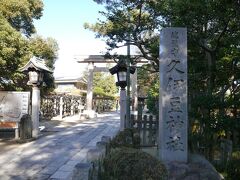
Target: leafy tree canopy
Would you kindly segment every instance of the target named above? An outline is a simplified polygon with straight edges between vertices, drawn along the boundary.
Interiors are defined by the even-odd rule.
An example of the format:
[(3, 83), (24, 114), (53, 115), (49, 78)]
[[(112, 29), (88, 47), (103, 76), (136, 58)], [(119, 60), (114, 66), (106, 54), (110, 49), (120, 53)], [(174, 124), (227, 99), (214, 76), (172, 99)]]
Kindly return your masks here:
[(96, 95), (98, 94), (98, 95), (114, 97), (117, 92), (117, 88), (115, 84), (115, 81), (114, 76), (101, 72), (95, 72), (94, 75), (93, 86), (94, 84), (94, 90), (93, 90)]
[(159, 1), (147, 0), (133, 0), (129, 1), (125, 0), (119, 1), (96, 1), (99, 3), (104, 3), (107, 12), (101, 12), (99, 13), (107, 19), (103, 21), (99, 20), (96, 24), (91, 24), (85, 23), (85, 28), (89, 29), (96, 32), (96, 37), (101, 38), (105, 38), (108, 46), (109, 54), (113, 49), (128, 45), (126, 43), (137, 47), (139, 51), (139, 57), (144, 57), (152, 62), (156, 70), (158, 70), (158, 51), (157, 44), (159, 43), (158, 36), (161, 23), (161, 19), (158, 11), (150, 7), (160, 5)]
[(0, 5), (1, 3), (0, 10), (0, 14), (2, 14), (10, 24), (13, 28), (27, 36), (29, 36), (35, 32), (36, 32), (33, 22), (33, 19), (38, 19), (42, 16), (43, 4), (41, 0), (0, 0)]
[[(94, 72), (93, 77), (93, 92), (95, 96), (97, 95), (103, 97), (115, 97), (115, 95), (118, 91), (117, 90), (117, 86), (116, 88), (114, 76), (111, 75), (107, 73), (101, 72)], [(83, 73), (83, 78), (87, 80), (88, 78), (88, 73), (89, 72), (85, 71)]]
[(58, 49), (58, 45), (56, 41), (52, 38), (46, 38), (46, 39), (40, 36), (35, 36), (31, 38), (30, 39), (30, 45), (29, 49), (32, 54), (33, 55), (37, 57), (41, 58), (45, 60), (46, 65), (53, 69), (54, 67), (55, 60), (56, 60), (58, 55), (57, 53)]
[(28, 57), (27, 44), (28, 44), (27, 39), (23, 38), (20, 33), (15, 30), (7, 21), (6, 19), (1, 16), (0, 17), (0, 87), (3, 89), (7, 89), (9, 88), (15, 83), (10, 81), (14, 79), (18, 76), (17, 74), (17, 70), (20, 66), (21, 62), (22, 62), (26, 61)]
[[(29, 52), (30, 54), (40, 58), (44, 59), (47, 66), (53, 70), (54, 70), (54, 64), (57, 57), (58, 46), (57, 41), (51, 38), (44, 38), (39, 36), (35, 36), (29, 39)], [(43, 93), (47, 93), (53, 90), (54, 90), (54, 79), (53, 74), (47, 73), (45, 73), (44, 76), (45, 87), (41, 88), (43, 89)]]
[[(39, 57), (45, 59), (47, 65), (53, 69), (54, 67), (54, 63), (57, 57), (57, 52), (58, 48), (57, 44), (55, 40), (51, 38), (46, 39), (36, 35), (32, 36), (35, 31), (33, 20), (41, 17), (43, 8), (43, 4), (41, 0), (23, 0), (19, 1), (15, 0), (0, 0), (0, 65), (0, 89), (7, 90), (20, 90), (28, 88), (26, 85), (27, 77), (22, 74), (17, 70), (21, 67), (33, 56)], [(45, 78), (47, 86), (45, 89), (51, 89), (53, 86), (53, 75), (46, 75)]]

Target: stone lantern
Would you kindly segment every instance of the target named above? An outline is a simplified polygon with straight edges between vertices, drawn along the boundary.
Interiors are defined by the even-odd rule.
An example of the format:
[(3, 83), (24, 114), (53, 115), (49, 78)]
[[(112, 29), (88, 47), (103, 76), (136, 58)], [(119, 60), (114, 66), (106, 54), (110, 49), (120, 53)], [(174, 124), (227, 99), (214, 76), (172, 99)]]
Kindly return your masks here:
[(45, 72), (49, 73), (53, 73), (53, 71), (48, 67), (46, 65), (43, 59), (32, 57), (27, 63), (24, 67), (20, 68), (20, 71), (23, 72), (28, 73), (29, 77), (29, 80), (27, 84), (32, 86), (32, 137), (37, 138), (39, 134), (39, 122), (40, 102), (40, 92), (39, 88), (43, 83), (43, 76)]
[[(126, 122), (126, 92), (125, 88), (127, 85), (127, 66), (125, 62), (121, 61), (116, 65), (110, 69), (109, 68), (109, 72), (113, 75), (113, 74), (117, 74), (117, 79), (116, 86), (120, 86), (121, 87), (120, 94), (120, 130), (123, 130), (129, 126), (130, 122)], [(133, 74), (134, 74), (135, 70), (135, 67), (130, 67), (130, 73)]]

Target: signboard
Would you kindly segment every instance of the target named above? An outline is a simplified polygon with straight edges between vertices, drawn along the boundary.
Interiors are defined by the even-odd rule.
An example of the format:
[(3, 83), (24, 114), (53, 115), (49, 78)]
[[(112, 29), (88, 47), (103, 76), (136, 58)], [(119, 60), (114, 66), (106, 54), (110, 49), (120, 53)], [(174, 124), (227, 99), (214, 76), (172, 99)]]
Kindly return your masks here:
[(3, 129), (9, 129), (18, 128), (18, 126), (17, 122), (0, 122), (0, 128)]
[(187, 162), (188, 151), (187, 140), (187, 127), (188, 123), (187, 102), (187, 28), (163, 28), (160, 34), (160, 81), (159, 120), (160, 152), (160, 156), (163, 161), (174, 161)]
[(4, 91), (0, 91), (0, 122), (19, 122), (24, 114), (28, 114), (29, 103), (30, 97), (30, 92), (16, 92)]

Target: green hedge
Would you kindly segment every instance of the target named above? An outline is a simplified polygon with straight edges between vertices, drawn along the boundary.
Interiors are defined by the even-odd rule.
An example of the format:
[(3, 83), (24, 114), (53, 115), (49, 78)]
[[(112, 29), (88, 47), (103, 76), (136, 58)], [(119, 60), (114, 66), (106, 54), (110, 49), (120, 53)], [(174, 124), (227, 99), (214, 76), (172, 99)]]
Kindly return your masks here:
[(111, 140), (110, 144), (110, 148), (127, 147), (135, 148), (139, 148), (140, 144), (140, 137), (138, 132), (136, 131), (138, 130), (132, 129), (126, 129), (123, 131), (119, 132), (113, 140)]
[(98, 178), (96, 179), (103, 180), (158, 180), (167, 179), (167, 172), (164, 165), (157, 159), (143, 151), (139, 150), (140, 144), (140, 137), (138, 131), (133, 129), (126, 129), (123, 131), (119, 132), (117, 136), (111, 141), (108, 148), (108, 152), (105, 157), (98, 162)]
[(123, 148), (117, 148), (111, 151), (103, 160), (103, 166), (101, 169), (100, 178), (98, 179), (107, 180), (160, 180), (167, 179), (167, 172), (164, 165), (158, 160), (150, 155), (140, 150), (131, 148), (121, 147)]

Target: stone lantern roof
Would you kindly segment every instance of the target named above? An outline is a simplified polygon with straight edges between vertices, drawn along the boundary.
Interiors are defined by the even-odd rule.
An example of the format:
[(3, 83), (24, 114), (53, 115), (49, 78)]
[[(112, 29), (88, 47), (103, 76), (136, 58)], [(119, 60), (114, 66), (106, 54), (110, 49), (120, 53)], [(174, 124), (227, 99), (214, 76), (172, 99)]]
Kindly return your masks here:
[(38, 71), (46, 71), (50, 73), (54, 73), (53, 72), (49, 67), (47, 67), (44, 60), (36, 57), (32, 57), (26, 64), (24, 67), (20, 68), (21, 73), (22, 72), (27, 71), (29, 71), (29, 69), (34, 69)]

